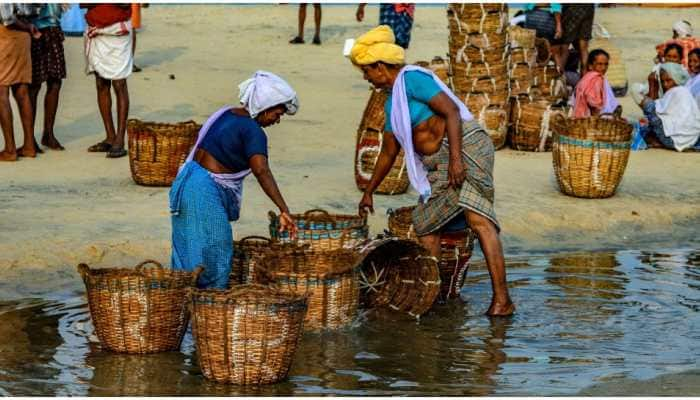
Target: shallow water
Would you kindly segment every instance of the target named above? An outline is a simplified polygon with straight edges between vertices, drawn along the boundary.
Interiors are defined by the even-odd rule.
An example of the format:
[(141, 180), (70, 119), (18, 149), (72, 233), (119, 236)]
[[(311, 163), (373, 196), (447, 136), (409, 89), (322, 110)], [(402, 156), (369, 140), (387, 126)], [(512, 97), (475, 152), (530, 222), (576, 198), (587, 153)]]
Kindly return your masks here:
[(643, 379), (698, 367), (700, 331), (700, 250), (626, 251), (614, 253), (547, 255), (509, 260), (509, 279), (518, 310), (513, 318), (491, 320), (481, 315), (490, 301), (490, 283), (485, 269), (472, 268), (462, 293), (464, 303), (458, 301), (437, 307), (418, 322), (376, 312), (364, 313), (355, 326), (344, 331), (305, 335), (297, 353), (288, 382), (257, 388), (244, 388), (205, 381), (198, 368), (191, 335), (186, 336), (181, 352), (141, 356), (118, 355), (102, 351), (94, 335), (83, 293), (63, 293), (51, 299), (24, 299), (0, 305), (0, 395), (102, 395), (288, 395), (292, 394), (381, 395), (535, 395), (574, 394), (593, 383), (623, 378)]

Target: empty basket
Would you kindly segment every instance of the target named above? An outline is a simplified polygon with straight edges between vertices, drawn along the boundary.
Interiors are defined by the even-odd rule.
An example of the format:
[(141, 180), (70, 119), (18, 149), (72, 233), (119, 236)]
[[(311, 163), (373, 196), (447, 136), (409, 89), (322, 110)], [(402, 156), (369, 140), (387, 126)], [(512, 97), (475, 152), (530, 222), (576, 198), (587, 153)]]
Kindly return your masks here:
[[(312, 249), (331, 250), (343, 248), (351, 248), (366, 240), (369, 232), (366, 216), (341, 214), (333, 214), (321, 209), (314, 209), (301, 214), (293, 214), (292, 216), (298, 228), (296, 243), (301, 244), (309, 244)], [(270, 210), (269, 215), (270, 223), (269, 227), (272, 240), (286, 243), (291, 241), (288, 232), (279, 233), (279, 216)]]

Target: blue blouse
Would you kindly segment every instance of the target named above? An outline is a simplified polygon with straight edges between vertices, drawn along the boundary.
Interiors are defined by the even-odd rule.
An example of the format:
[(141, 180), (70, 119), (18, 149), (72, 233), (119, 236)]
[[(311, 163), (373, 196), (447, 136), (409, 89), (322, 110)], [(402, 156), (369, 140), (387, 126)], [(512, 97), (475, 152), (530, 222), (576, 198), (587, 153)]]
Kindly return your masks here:
[[(436, 114), (429, 107), (428, 102), (436, 95), (441, 92), (441, 89), (431, 76), (421, 71), (409, 71), (404, 74), (411, 124), (414, 127)], [(391, 125), (391, 119), (392, 97), (391, 92), (385, 103), (385, 123), (384, 132), (393, 132)]]
[(249, 168), (249, 159), (254, 155), (259, 154), (267, 157), (267, 136), (258, 123), (252, 118), (235, 114), (229, 111), (221, 115), (211, 126), (208, 133), (201, 143), (199, 147), (205, 150), (217, 160), (222, 165), (233, 172), (239, 172)]

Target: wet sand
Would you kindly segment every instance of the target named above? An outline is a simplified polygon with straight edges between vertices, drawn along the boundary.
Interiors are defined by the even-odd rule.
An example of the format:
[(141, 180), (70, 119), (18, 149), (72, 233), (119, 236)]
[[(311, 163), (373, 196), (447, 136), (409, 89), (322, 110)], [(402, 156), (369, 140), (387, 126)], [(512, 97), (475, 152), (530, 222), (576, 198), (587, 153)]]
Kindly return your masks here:
[(671, 374), (665, 374), (646, 380), (624, 379), (613, 380), (609, 382), (594, 385), (579, 392), (576, 396), (593, 396), (600, 397), (623, 396), (698, 396), (700, 393), (700, 370), (692, 370)]
[[(328, 6), (323, 9), (322, 46), (287, 44), (296, 31), (296, 5), (233, 6), (229, 5), (166, 6), (156, 5), (143, 11), (144, 29), (139, 33), (136, 63), (145, 69), (129, 78), (131, 117), (159, 121), (203, 120), (223, 104), (236, 104), (237, 84), (257, 69), (268, 69), (283, 76), (297, 89), (302, 103), (299, 113), (268, 129), (272, 169), (293, 212), (320, 207), (337, 212), (353, 213), (361, 194), (354, 186), (353, 169), (355, 133), (368, 96), (368, 85), (341, 54), (343, 40), (368, 30), (378, 19), (376, 6), (368, 6), (364, 23), (355, 22), (353, 6)], [(83, 74), (82, 38), (67, 38), (65, 42), (69, 76), (64, 85), (55, 132), (66, 147), (66, 152), (48, 152), (36, 159), (0, 165), (0, 281), (0, 298), (42, 294), (63, 288), (80, 289), (74, 265), (82, 261), (94, 266), (133, 265), (146, 257), (168, 263), (170, 227), (166, 188), (141, 187), (132, 183), (127, 158), (108, 160), (102, 154), (86, 153), (86, 148), (104, 137), (95, 99), (94, 78)], [(633, 153), (617, 195), (605, 200), (576, 199), (560, 194), (554, 180), (551, 155), (502, 150), (496, 154), (496, 210), (503, 228), (503, 241), (508, 255), (548, 251), (698, 245), (700, 183), (696, 180), (700, 155), (659, 150)], [(604, 24), (623, 53), (630, 82), (644, 79), (651, 65), (655, 44), (669, 36), (671, 23), (688, 13), (688, 9), (623, 8), (598, 9), (596, 20)], [(444, 7), (418, 6), (408, 61), (427, 60), (447, 52), (447, 24)], [(241, 220), (234, 227), (235, 237), (267, 233), (267, 211), (273, 207), (253, 178), (247, 180)], [(386, 209), (414, 203), (417, 196), (413, 192), (400, 196), (375, 196), (376, 214), (370, 218), (372, 233), (379, 233), (386, 227)], [(627, 116), (641, 116), (628, 96), (621, 100)], [(307, 40), (312, 36), (312, 16), (307, 19)], [(16, 138), (21, 136), (16, 112)]]

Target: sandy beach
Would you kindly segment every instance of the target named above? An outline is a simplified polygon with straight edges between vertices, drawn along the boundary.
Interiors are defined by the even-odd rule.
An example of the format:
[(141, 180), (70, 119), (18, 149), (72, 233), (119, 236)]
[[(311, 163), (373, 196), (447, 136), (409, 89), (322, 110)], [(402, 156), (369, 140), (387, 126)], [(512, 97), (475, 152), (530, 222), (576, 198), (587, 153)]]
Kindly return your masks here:
[[(145, 69), (129, 78), (131, 117), (159, 121), (203, 120), (222, 105), (236, 103), (237, 84), (259, 68), (274, 71), (287, 79), (298, 91), (302, 105), (298, 114), (269, 129), (271, 166), (289, 204), (297, 212), (319, 207), (338, 212), (353, 213), (360, 195), (353, 182), (354, 137), (368, 96), (368, 85), (340, 54), (344, 39), (362, 34), (378, 20), (377, 7), (368, 7), (364, 23), (355, 22), (353, 6), (328, 6), (323, 9), (322, 46), (287, 44), (296, 29), (296, 7), (292, 5), (238, 6), (234, 5), (156, 6), (144, 10), (144, 27), (138, 35), (137, 64)], [(0, 165), (0, 277), (6, 290), (0, 291), (2, 298), (43, 293), (63, 287), (80, 287), (73, 267), (80, 261), (96, 266), (129, 265), (148, 257), (168, 263), (170, 226), (167, 204), (168, 189), (136, 186), (131, 179), (127, 158), (108, 160), (102, 154), (86, 153), (86, 147), (103, 137), (92, 76), (84, 75), (82, 38), (69, 37), (65, 43), (69, 77), (64, 83), (55, 132), (68, 150)], [(496, 210), (503, 228), (503, 239), (507, 255), (549, 251), (644, 247), (649, 245), (678, 246), (697, 242), (700, 188), (697, 178), (698, 154), (653, 150), (633, 153), (617, 195), (605, 200), (576, 199), (560, 194), (555, 184), (550, 153), (527, 153), (507, 149), (496, 152)], [(642, 80), (651, 66), (652, 44), (666, 39), (671, 25), (688, 9), (646, 9), (623, 7), (598, 9), (595, 19), (609, 30), (616, 45), (622, 49), (630, 82)], [(427, 60), (447, 52), (446, 10), (439, 6), (418, 6), (408, 61)], [(252, 177), (246, 185), (242, 217), (234, 227), (235, 237), (267, 233), (267, 211), (274, 207)], [(370, 218), (372, 233), (382, 232), (386, 225), (386, 209), (415, 203), (416, 195), (412, 192), (399, 196), (375, 196), (376, 214)], [(629, 96), (621, 99), (626, 116), (638, 117), (642, 115)], [(21, 132), (16, 112), (16, 132)]]

